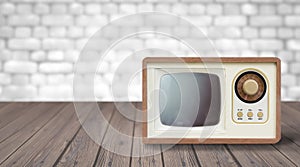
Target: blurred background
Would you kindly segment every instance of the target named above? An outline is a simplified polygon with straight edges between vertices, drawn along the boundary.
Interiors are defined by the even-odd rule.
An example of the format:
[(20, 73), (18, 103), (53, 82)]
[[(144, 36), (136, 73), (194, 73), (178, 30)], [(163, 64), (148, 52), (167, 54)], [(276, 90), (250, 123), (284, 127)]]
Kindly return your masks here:
[[(81, 51), (87, 41), (97, 30), (111, 21), (126, 15), (149, 11), (156, 11), (172, 13), (186, 19), (201, 29), (212, 41), (223, 57), (279, 57), (282, 61), (282, 100), (300, 100), (300, 0), (167, 0), (163, 1), (153, 0), (130, 0), (126, 1), (120, 0), (0, 0), (0, 101), (68, 101), (73, 100), (73, 86), (74, 68)], [(103, 60), (101, 67), (95, 75), (95, 95), (98, 101), (112, 101), (111, 83), (112, 77), (122, 77), (122, 75), (114, 76), (114, 71), (126, 56), (131, 55), (138, 50), (146, 48), (160, 48), (168, 50), (178, 56), (191, 56), (191, 51), (175, 39), (148, 35), (140, 35), (134, 38), (123, 40), (109, 52)], [(174, 25), (171, 21), (166, 23), (158, 19), (152, 19), (157, 25), (164, 24), (161, 28), (174, 34), (180, 34), (198, 43), (198, 36), (193, 36), (187, 28)], [(128, 92), (131, 100), (142, 101), (141, 78), (139, 73)], [(126, 27), (111, 29), (105, 37), (111, 38), (118, 34), (126, 32)], [(132, 20), (129, 20), (131, 28), (135, 28), (137, 32), (140, 25)], [(209, 55), (210, 51), (205, 49), (205, 45), (203, 47), (205, 51), (201, 54)], [(87, 66), (82, 67), (85, 71)], [(199, 41), (199, 45), (203, 44)]]

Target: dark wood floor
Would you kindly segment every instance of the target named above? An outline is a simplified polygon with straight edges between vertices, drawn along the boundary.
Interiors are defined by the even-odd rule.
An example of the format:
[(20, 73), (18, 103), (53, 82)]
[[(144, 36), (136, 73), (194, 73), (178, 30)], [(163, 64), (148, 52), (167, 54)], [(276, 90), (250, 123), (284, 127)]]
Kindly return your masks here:
[[(74, 107), (73, 103), (25, 103), (0, 103), (0, 166), (167, 166), (175, 167), (180, 166), (300, 166), (300, 103), (292, 102), (282, 104), (282, 139), (278, 144), (272, 145), (177, 145), (166, 151), (157, 155), (145, 157), (133, 157), (121, 156), (107, 151), (91, 140), (81, 126), (74, 111)], [(116, 128), (126, 129), (126, 133), (133, 135), (140, 135), (141, 131), (141, 124), (127, 120), (113, 107), (112, 103), (102, 103), (107, 106), (105, 115), (111, 124), (115, 124)], [(134, 142), (128, 142), (115, 149), (123, 149), (132, 153), (136, 148)], [(113, 136), (105, 136), (104, 140), (112, 140), (111, 144), (114, 144)], [(134, 105), (141, 107), (140, 103)]]

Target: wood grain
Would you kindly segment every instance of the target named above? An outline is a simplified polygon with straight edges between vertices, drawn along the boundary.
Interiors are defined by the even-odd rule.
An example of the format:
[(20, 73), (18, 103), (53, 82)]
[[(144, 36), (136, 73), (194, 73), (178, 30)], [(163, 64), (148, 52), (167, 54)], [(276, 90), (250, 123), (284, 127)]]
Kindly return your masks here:
[[(63, 155), (59, 160), (57, 166), (92, 166), (94, 163), (96, 159), (97, 153), (99, 149), (99, 144), (92, 140), (82, 127), (78, 133), (75, 138), (71, 143), (64, 154)], [(114, 107), (112, 103), (103, 103), (99, 106), (102, 106), (101, 111), (105, 117), (109, 120), (113, 113), (113, 111), (112, 113)], [(88, 117), (85, 122), (94, 122), (97, 117), (96, 112), (92, 112)], [(105, 124), (106, 127), (103, 127), (104, 130), (108, 127)], [(100, 127), (104, 126), (104, 125), (100, 125)]]
[[(193, 149), (192, 150), (192, 145), (176, 145), (171, 148), (163, 152), (163, 157), (165, 166), (171, 166), (169, 167), (176, 166), (200, 166), (199, 160), (198, 159)], [(166, 145), (165, 145), (162, 147), (171, 147)]]
[[(152, 167), (159, 166), (163, 166), (161, 151), (161, 145), (156, 144), (154, 145), (149, 144), (147, 145), (143, 144), (142, 139), (143, 135), (142, 134), (142, 123), (140, 122), (135, 122), (134, 135), (133, 147), (132, 152), (132, 161), (131, 166), (137, 166), (135, 167), (145, 166)], [(137, 103), (136, 106), (141, 112), (142, 110), (142, 108), (141, 103)], [(141, 120), (141, 117), (140, 119), (137, 120)]]
[[(132, 138), (129, 136), (133, 136), (134, 122), (130, 120), (125, 117), (117, 110), (115, 110), (113, 115), (112, 117), (111, 124), (108, 128), (104, 139), (98, 156), (95, 165), (100, 167), (105, 166), (129, 166), (130, 164), (130, 159), (132, 144)], [(125, 103), (121, 106), (123, 110), (127, 110), (128, 114), (131, 116), (133, 116), (129, 114), (134, 114), (134, 112), (126, 109), (130, 109), (130, 103)], [(107, 150), (108, 147), (111, 150)], [(117, 152), (118, 154), (115, 153)]]
[[(23, 102), (21, 103), (11, 103), (5, 106), (0, 109), (0, 128), (4, 128), (2, 127), (6, 126), (14, 120), (23, 115), (26, 111), (30, 111), (28, 110), (35, 105), (37, 104), (33, 103), (29, 103)], [(26, 109), (26, 110), (23, 109), (27, 108)]]
[[(34, 103), (30, 110), (26, 107), (30, 104), (23, 103), (9, 103), (0, 108), (0, 112), (11, 119), (13, 122), (7, 122), (0, 131), (0, 136), (4, 135), (9, 132), (11, 126), (13, 133), (0, 143), (0, 166), (94, 166), (201, 166), (300, 166), (300, 148), (300, 135), (299, 124), (300, 112), (299, 113), (300, 103), (283, 103), (282, 108), (282, 139), (279, 143), (272, 145), (176, 145), (160, 154), (152, 156), (144, 157), (140, 156), (136, 157), (124, 156), (116, 154), (101, 147), (90, 138), (80, 126), (72, 103)], [(107, 132), (115, 128), (125, 134), (137, 136), (141, 136), (141, 124), (127, 119), (114, 107), (113, 103), (101, 104), (103, 113), (108, 120), (111, 120), (111, 125), (103, 135), (106, 144), (118, 151), (132, 155), (142, 155), (146, 153), (152, 153), (154, 147), (129, 140)], [(13, 113), (14, 117), (10, 116), (8, 111), (2, 109), (7, 108), (11, 112), (13, 108), (17, 108), (22, 113), (27, 113), (29, 115)], [(92, 122), (96, 117), (88, 112), (86, 112), (87, 116), (85, 122)], [(122, 109), (126, 108), (130, 114), (128, 103), (121, 103)], [(140, 108), (141, 103), (136, 103), (137, 108)], [(12, 125), (22, 127), (14, 129)], [(35, 117), (33, 119), (28, 116), (31, 114)], [(86, 107), (86, 111), (93, 110)], [(162, 145), (163, 148), (171, 145)], [(133, 116), (136, 112), (131, 112)], [(0, 119), (5, 119), (5, 117), (0, 117)], [(156, 147), (161, 145), (152, 145)]]
[[(43, 127), (52, 119), (56, 116), (59, 111), (61, 111), (61, 108), (67, 104), (63, 103), (59, 103), (61, 104), (56, 104), (52, 105), (48, 104), (46, 106), (42, 105), (37, 105), (33, 108), (32, 112), (38, 111), (42, 111), (43, 113), (38, 117), (22, 128), (17, 132), (7, 138), (0, 143), (0, 164), (2, 164), (4, 160), (15, 154), (16, 150), (18, 149), (26, 143), (30, 139)], [(45, 112), (45, 107), (47, 110), (47, 106), (52, 106), (51, 108), (46, 111)], [(21, 151), (20, 155), (25, 153)]]
[(194, 148), (201, 165), (202, 166), (229, 166), (233, 167), (234, 166), (238, 166), (238, 164), (224, 145), (193, 145)]

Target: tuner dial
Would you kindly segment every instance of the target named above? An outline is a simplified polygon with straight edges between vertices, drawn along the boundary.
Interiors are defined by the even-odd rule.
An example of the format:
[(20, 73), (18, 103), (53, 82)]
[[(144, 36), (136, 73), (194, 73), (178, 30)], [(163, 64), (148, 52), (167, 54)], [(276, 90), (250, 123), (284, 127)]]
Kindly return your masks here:
[(263, 76), (257, 72), (253, 71), (248, 71), (239, 75), (236, 81), (235, 82), (235, 91), (239, 99), (247, 103), (255, 103), (261, 100), (264, 96), (266, 92), (267, 87), (266, 82)]
[(251, 79), (249, 79), (245, 81), (243, 85), (243, 90), (245, 94), (250, 95), (254, 95), (258, 92), (259, 88), (258, 84), (255, 80)]

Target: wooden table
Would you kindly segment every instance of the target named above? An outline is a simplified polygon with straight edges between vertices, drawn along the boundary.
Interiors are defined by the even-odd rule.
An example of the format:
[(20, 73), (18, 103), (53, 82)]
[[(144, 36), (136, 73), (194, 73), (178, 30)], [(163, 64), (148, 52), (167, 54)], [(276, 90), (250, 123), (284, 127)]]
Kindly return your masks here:
[[(82, 128), (74, 111), (74, 107), (73, 103), (56, 103), (19, 102), (17, 103), (0, 103), (0, 166), (74, 166), (72, 165), (81, 166), (172, 166), (170, 167), (183, 166), (300, 166), (300, 103), (292, 102), (282, 103), (282, 139), (278, 144), (272, 145), (177, 145), (166, 151), (160, 154), (152, 156), (135, 158), (118, 155), (105, 150), (97, 144), (93, 142)], [(126, 119), (113, 107), (112, 103), (101, 103), (109, 106), (106, 112), (106, 117), (110, 119), (111, 124), (127, 129), (129, 134), (137, 135), (141, 132), (140, 127), (140, 123), (133, 122)], [(129, 143), (125, 147), (134, 150), (135, 148), (133, 143)], [(135, 104), (140, 107), (140, 103)]]

